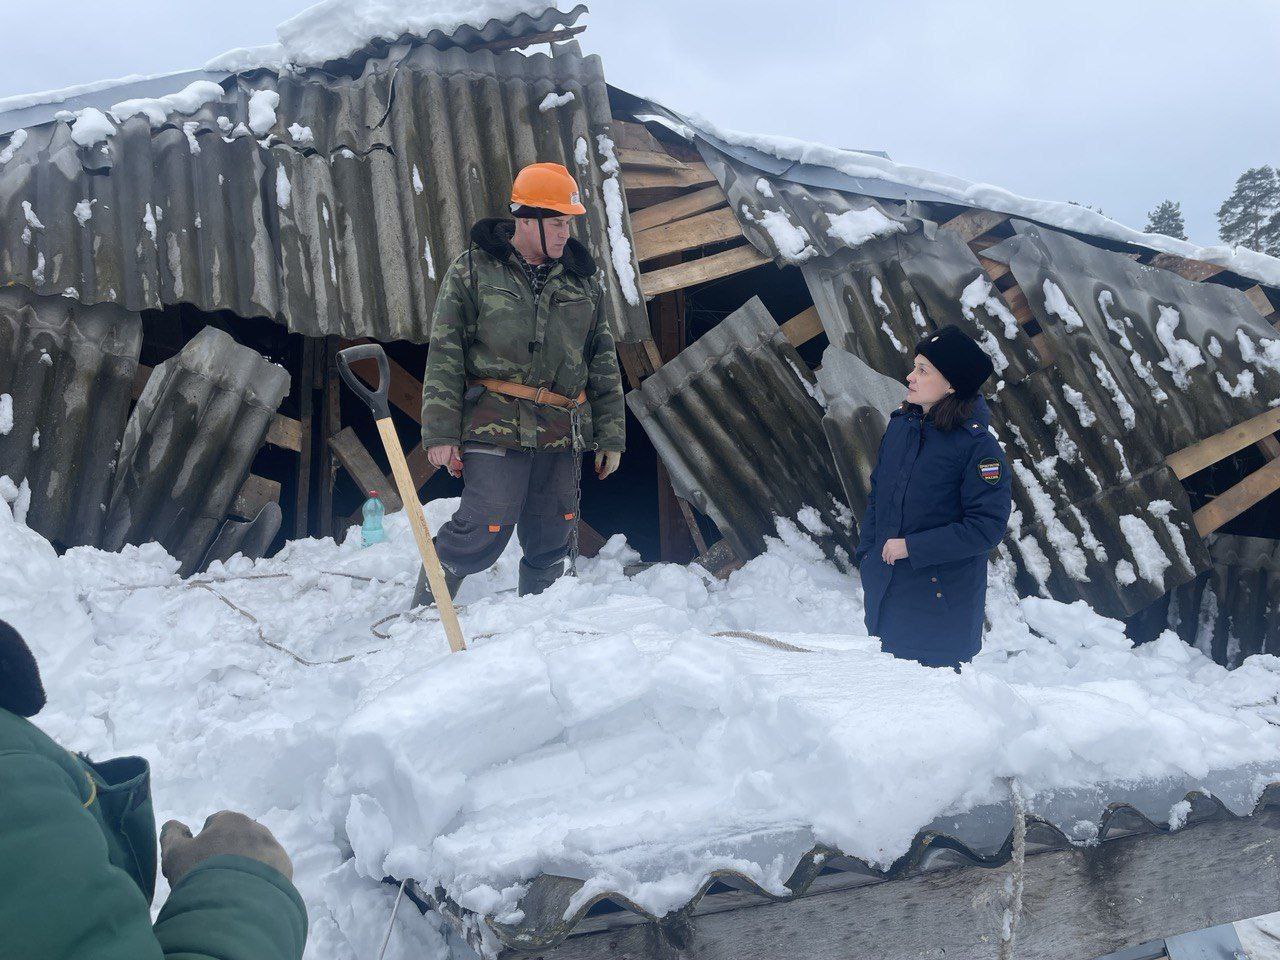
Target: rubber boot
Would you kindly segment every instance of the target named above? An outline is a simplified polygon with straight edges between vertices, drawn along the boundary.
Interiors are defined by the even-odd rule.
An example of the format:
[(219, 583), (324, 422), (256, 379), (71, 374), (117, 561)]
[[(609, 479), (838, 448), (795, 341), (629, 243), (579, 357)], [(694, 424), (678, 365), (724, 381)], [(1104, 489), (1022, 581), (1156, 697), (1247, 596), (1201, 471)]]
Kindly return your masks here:
[[(434, 603), (434, 597), (424, 568), (420, 566), (417, 583), (414, 593), (410, 609), (414, 609)], [(446, 567), (442, 565), (445, 577), (445, 582), (451, 598), (456, 597), (459, 588), (465, 576), (456, 575)]]
[(542, 568), (535, 567), (527, 563), (522, 559), (519, 566), (518, 595), (523, 596), (540, 594), (563, 575), (564, 562), (560, 561), (548, 567)]

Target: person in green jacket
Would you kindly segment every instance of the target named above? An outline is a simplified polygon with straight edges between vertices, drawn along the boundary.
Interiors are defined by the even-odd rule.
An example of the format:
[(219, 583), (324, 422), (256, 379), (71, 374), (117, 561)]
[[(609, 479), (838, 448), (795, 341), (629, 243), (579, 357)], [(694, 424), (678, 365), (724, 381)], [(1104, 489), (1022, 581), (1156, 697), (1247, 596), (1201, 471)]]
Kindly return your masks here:
[(149, 916), (156, 875), (156, 833), (146, 760), (129, 757), (94, 763), (61, 747), (29, 721), (46, 703), (36, 660), (16, 629), (0, 620), (0, 960), (301, 960), (306, 938), (306, 909), (292, 882), (292, 862), (268, 829), (241, 814), (224, 811), (212, 815), (197, 836), (177, 821), (167, 823), (160, 837), (161, 867), (172, 891), (154, 924)]
[[(581, 452), (595, 449), (595, 473), (603, 480), (618, 468), (624, 447), (625, 417), (622, 382), (595, 261), (584, 245), (571, 236), (573, 218), (584, 213), (575, 180), (561, 164), (535, 163), (521, 170), (511, 189), (512, 219), (483, 219), (473, 226), (469, 248), (449, 266), (437, 297), (423, 387), (422, 416), (423, 441), (430, 462), (466, 479), (460, 508), (435, 539), (451, 596), (465, 577), (490, 567), (517, 531), (523, 552), (519, 581), (520, 594), (539, 593), (561, 575), (577, 520)], [(413, 607), (433, 601), (424, 574), (420, 573)]]

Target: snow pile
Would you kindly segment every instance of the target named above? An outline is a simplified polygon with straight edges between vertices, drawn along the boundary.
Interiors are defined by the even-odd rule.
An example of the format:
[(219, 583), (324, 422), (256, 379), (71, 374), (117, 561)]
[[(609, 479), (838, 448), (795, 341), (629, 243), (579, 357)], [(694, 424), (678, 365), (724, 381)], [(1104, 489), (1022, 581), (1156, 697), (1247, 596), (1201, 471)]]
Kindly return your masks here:
[(25, 129), (17, 129), (10, 135), (8, 143), (3, 150), (0, 150), (0, 166), (7, 164), (25, 143), (29, 135)]
[(192, 114), (208, 103), (221, 99), (224, 94), (223, 88), (217, 83), (207, 80), (200, 80), (192, 83), (179, 92), (156, 98), (140, 98), (123, 101), (112, 106), (108, 111), (120, 124), (134, 115), (143, 114), (147, 117), (153, 129), (162, 126), (170, 114)]
[(256, 68), (314, 67), (355, 54), (374, 40), (395, 41), (407, 35), (426, 39), (434, 30), (449, 35), (466, 24), (480, 29), (491, 20), (508, 21), (521, 14), (536, 16), (555, 4), (546, 0), (433, 0), (429, 4), (417, 0), (322, 0), (275, 27), (278, 43), (229, 51), (208, 62), (204, 69), (238, 72)]
[(91, 147), (106, 140), (115, 133), (115, 126), (103, 112), (95, 108), (90, 107), (77, 112), (71, 126), (71, 137), (76, 144), (82, 147)]
[[(392, 621), (378, 639), (371, 624), (408, 604), (417, 555), (404, 514), (387, 517), (388, 541), (365, 550), (328, 540), (295, 542), (277, 558), (250, 563), (239, 558), (184, 583), (176, 562), (155, 544), (111, 554), (80, 547), (62, 557), (0, 506), (0, 613), (26, 634), (42, 664), (51, 698), (38, 723), (66, 746), (100, 757), (140, 752), (153, 762), (156, 813), (195, 824), (220, 807), (244, 810), (269, 825), (289, 851), (312, 918), (310, 960), (376, 957), (395, 892), (378, 882), (387, 874), (443, 884), (463, 905), (514, 920), (527, 881), (544, 871), (586, 879), (580, 900), (612, 888), (658, 913), (681, 905), (712, 868), (732, 867), (778, 893), (796, 859), (818, 839), (880, 865), (892, 862), (933, 817), (1008, 797), (1004, 778), (1014, 777), (1030, 798), (1058, 788), (1174, 777), (1212, 789), (1216, 773), (1280, 756), (1280, 659), (1256, 655), (1230, 673), (1170, 634), (1134, 650), (1119, 626), (1079, 604), (1015, 598), (998, 568), (988, 604), (994, 626), (978, 661), (959, 675), (892, 660), (864, 635), (857, 579), (838, 572), (798, 527), (784, 521), (767, 552), (721, 583), (699, 569), (659, 565), (627, 578), (622, 569), (636, 557), (619, 538), (540, 597), (514, 597), (518, 549), (514, 543), (493, 570), (465, 581), (458, 598), (469, 652), (451, 656), (435, 618)], [(435, 920), (401, 908), (387, 960), (444, 959), (447, 947)], [(434, 530), (458, 504), (443, 500), (427, 510)], [(1141, 554), (1142, 575), (1155, 580), (1159, 559)]]
[(830, 218), (828, 235), (852, 247), (858, 246), (872, 239), (893, 233), (906, 231), (905, 225), (888, 217), (876, 207), (869, 207), (860, 210), (852, 209)]
[[(637, 278), (632, 263), (633, 257), (631, 243), (624, 226), (626, 207), (619, 182), (620, 165), (615, 153), (613, 141), (607, 135), (597, 135), (598, 152), (601, 160), (600, 169), (606, 176), (602, 186), (607, 218), (607, 232), (613, 268), (621, 290), (628, 304), (636, 307), (641, 301)], [(582, 150), (575, 145), (575, 161), (582, 165)]]
[(277, 122), (276, 110), (280, 102), (280, 94), (273, 90), (257, 90), (251, 95), (248, 106), (249, 119), (248, 124), (251, 131), (258, 137), (265, 136)]
[(542, 112), (548, 112), (573, 101), (575, 98), (574, 92), (569, 92), (558, 94), (551, 91), (540, 103), (538, 109)]
[(10, 393), (0, 394), (0, 437), (10, 433), (13, 427), (14, 420), (13, 415), (13, 401)]

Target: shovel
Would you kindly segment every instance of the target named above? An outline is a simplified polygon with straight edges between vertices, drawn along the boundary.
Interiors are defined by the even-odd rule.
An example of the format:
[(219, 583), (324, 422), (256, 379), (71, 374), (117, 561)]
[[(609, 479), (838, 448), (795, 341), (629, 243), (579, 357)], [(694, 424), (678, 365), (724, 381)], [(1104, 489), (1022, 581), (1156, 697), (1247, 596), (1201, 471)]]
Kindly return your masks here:
[[(354, 346), (341, 350), (337, 355), (339, 370), (344, 381), (371, 409), (389, 461), (396, 486), (413, 530), (423, 566), (452, 652), (465, 650), (466, 646), (441, 565), (388, 407), (389, 365), (382, 345), (374, 343)], [(375, 358), (379, 372), (377, 391), (368, 389), (349, 367), (353, 362)]]

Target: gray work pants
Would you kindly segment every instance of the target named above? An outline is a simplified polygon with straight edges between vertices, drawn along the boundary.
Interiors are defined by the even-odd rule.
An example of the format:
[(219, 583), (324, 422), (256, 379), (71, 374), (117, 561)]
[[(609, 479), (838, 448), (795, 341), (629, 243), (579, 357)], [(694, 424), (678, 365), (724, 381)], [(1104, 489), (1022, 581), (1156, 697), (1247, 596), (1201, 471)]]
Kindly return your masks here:
[(441, 527), (434, 541), (441, 562), (459, 577), (478, 573), (495, 564), (516, 529), (526, 565), (542, 570), (560, 563), (568, 554), (570, 535), (575, 519), (575, 472), (581, 469), (580, 455), (572, 452), (527, 451), (470, 443), (462, 449), (464, 487), (459, 508), (452, 519)]

